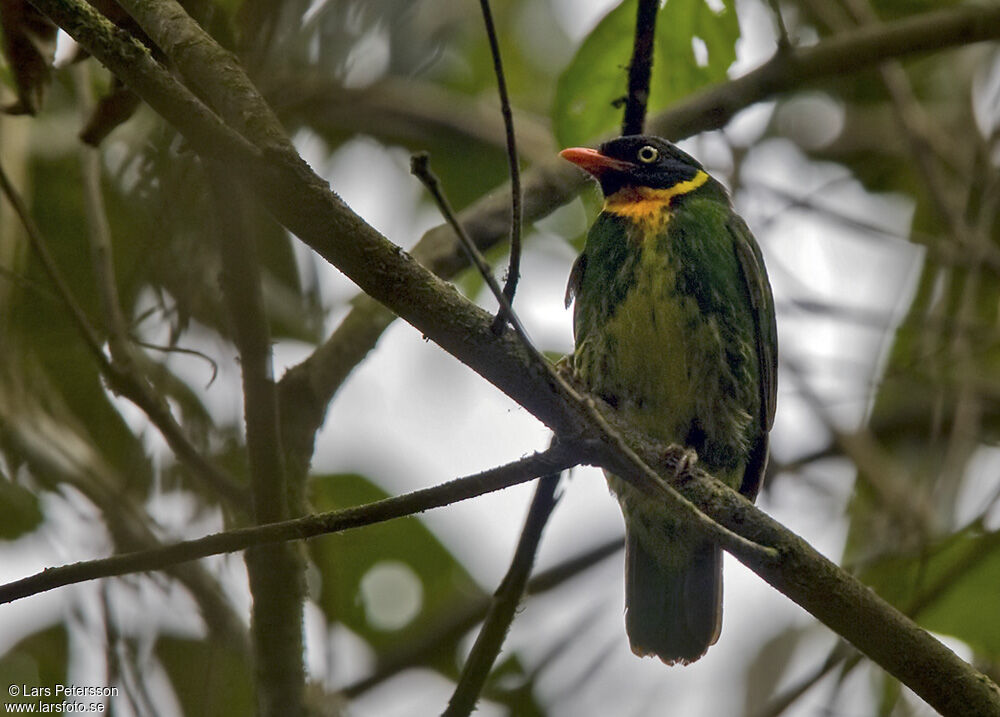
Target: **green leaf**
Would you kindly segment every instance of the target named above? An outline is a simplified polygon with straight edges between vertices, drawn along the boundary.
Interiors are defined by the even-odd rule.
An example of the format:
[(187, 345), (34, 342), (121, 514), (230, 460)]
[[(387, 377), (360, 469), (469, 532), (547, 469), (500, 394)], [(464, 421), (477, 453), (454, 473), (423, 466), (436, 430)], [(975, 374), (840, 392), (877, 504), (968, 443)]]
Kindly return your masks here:
[[(621, 102), (627, 90), (627, 67), (631, 57), (637, 0), (626, 0), (606, 16), (584, 41), (570, 64), (558, 80), (553, 115), (555, 134), (560, 145), (566, 146), (584, 143), (614, 131), (622, 119)], [(727, 69), (735, 59), (735, 43), (739, 36), (739, 27), (732, 0), (724, 0), (722, 10), (717, 14), (702, 0), (668, 0), (658, 16), (648, 112), (655, 112), (707, 85), (725, 79)], [(699, 66), (694, 47), (697, 37), (707, 51), (704, 66)]]
[[(424, 633), (428, 622), (450, 612), (455, 604), (480, 597), (484, 594), (461, 565), (418, 518), (408, 517), (309, 541), (310, 554), (321, 575), (321, 590), (318, 602), (328, 619), (339, 621), (370, 643), (380, 656), (388, 656), (411, 638)], [(318, 511), (335, 510), (371, 502), (387, 497), (386, 493), (363, 476), (352, 474), (336, 474), (313, 477), (311, 488), (311, 502)]]
[(154, 651), (170, 678), (184, 715), (215, 715), (219, 717), (249, 715), (255, 713), (255, 689), (250, 665), (242, 652), (220, 643), (161, 636)]
[(536, 674), (529, 673), (516, 654), (511, 654), (498, 662), (491, 673), (482, 693), (485, 698), (507, 707), (510, 714), (519, 717), (543, 717), (546, 713), (535, 697), (535, 688)]
[(12, 540), (35, 529), (41, 522), (43, 518), (37, 496), (22, 486), (15, 483), (4, 477), (0, 477), (0, 539), (7, 540)]
[(864, 571), (860, 577), (889, 602), (907, 612), (916, 600), (926, 603), (914, 615), (919, 624), (929, 630), (953, 636), (964, 641), (980, 654), (994, 658), (1000, 657), (1000, 619), (993, 608), (1000, 585), (1000, 531), (987, 533), (974, 529), (968, 529), (943, 540), (916, 555), (892, 556), (879, 561)]
[[(47, 704), (63, 703), (65, 697), (54, 694), (55, 685), (67, 685), (66, 668), (68, 656), (68, 639), (65, 626), (60, 624), (25, 637), (0, 658), (0, 681), (3, 685), (12, 686), (16, 685), (30, 694), (11, 695), (9, 688), (0, 690), (2, 704), (23, 704), (43, 702)], [(30, 696), (31, 688), (48, 688), (53, 694), (46, 695), (41, 693), (34, 697)]]

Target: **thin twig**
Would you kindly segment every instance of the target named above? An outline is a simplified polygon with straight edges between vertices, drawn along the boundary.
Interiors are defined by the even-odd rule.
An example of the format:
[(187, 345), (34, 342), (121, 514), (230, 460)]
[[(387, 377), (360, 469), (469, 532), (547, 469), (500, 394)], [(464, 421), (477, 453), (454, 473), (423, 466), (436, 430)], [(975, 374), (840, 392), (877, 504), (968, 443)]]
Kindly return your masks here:
[(561, 474), (555, 473), (542, 478), (537, 485), (521, 535), (510, 566), (495, 594), (482, 627), (473, 646), (443, 717), (465, 717), (473, 711), (502, 646), (526, 587), (544, 527), (557, 501), (556, 491)]
[[(511, 186), (511, 208), (510, 255), (507, 275), (503, 293), (512, 306), (519, 277), (522, 248), (522, 198), (519, 163), (511, 106), (508, 94), (497, 35), (489, 0), (480, 0), (485, 27), (491, 51), (504, 124)], [(512, 314), (504, 315), (504, 311), (499, 309), (492, 327), (498, 333)]]
[(56, 293), (71, 317), (89, 350), (103, 370), (109, 372), (114, 371), (102, 348), (102, 343), (87, 316), (80, 305), (75, 299), (68, 284), (50, 252), (46, 243), (32, 217), (25, 202), (11, 182), (0, 164), (0, 190), (11, 205), (24, 228), (30, 244), (42, 263), (42, 268), (56, 289)]
[(421, 152), (411, 156), (411, 173), (424, 184), (437, 204), (447, 223), (452, 227), (471, 263), (476, 267), (499, 304), (498, 316), (504, 315), (525, 347), (541, 365), (550, 364), (534, 346), (519, 319), (516, 315), (508, 298), (497, 282), (488, 263), (466, 232), (440, 187), (440, 182), (429, 166), (429, 154)]
[(218, 362), (206, 353), (199, 350), (181, 347), (156, 344), (148, 342), (132, 336), (131, 341), (136, 345), (147, 350), (161, 352), (169, 354), (177, 354), (191, 356), (202, 360), (209, 364), (211, 371), (211, 376), (206, 384), (206, 388), (211, 386), (217, 378), (219, 366)]
[(656, 21), (660, 0), (639, 0), (638, 4), (632, 57), (629, 66), (627, 91), (622, 129), (622, 135), (634, 135), (643, 133), (649, 96)]
[(33, 575), (0, 586), (0, 605), (56, 588), (100, 578), (139, 572), (161, 570), (174, 565), (214, 555), (238, 551), (254, 546), (308, 538), (371, 525), (437, 508), (532, 480), (575, 465), (589, 452), (584, 446), (560, 443), (547, 450), (505, 465), (428, 488), (356, 507), (279, 522), (227, 531), (155, 549), (128, 553), (46, 569)]

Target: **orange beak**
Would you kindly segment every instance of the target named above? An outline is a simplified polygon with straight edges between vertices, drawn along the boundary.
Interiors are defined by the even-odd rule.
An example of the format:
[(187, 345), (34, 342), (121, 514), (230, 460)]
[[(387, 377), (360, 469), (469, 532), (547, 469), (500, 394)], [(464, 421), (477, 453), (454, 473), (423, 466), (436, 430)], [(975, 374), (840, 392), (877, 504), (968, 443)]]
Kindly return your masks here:
[(609, 171), (627, 171), (633, 167), (631, 163), (603, 155), (595, 149), (575, 147), (562, 150), (560, 156), (585, 170), (598, 179), (605, 173)]

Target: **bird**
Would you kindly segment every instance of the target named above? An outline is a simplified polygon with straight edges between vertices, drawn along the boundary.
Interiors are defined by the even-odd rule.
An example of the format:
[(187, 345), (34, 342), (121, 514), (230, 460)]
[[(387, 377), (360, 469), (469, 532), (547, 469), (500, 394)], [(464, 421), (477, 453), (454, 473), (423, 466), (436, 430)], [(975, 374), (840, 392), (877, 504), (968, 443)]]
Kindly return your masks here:
[[(568, 360), (575, 379), (642, 435), (695, 453), (698, 466), (754, 502), (767, 465), (769, 432), (774, 421), (777, 380), (777, 337), (773, 296), (759, 246), (744, 220), (735, 212), (727, 189), (694, 158), (664, 138), (629, 134), (601, 144), (598, 150), (574, 146), (559, 154), (594, 177), (603, 193), (604, 203), (571, 270), (565, 301), (573, 307), (575, 350)], [(658, 500), (605, 470), (609, 487), (619, 500), (626, 527), (625, 578), (626, 630), (632, 651), (639, 656), (655, 656), (668, 665), (691, 663), (701, 658), (720, 636), (722, 613), (722, 555), (719, 546), (693, 534)]]

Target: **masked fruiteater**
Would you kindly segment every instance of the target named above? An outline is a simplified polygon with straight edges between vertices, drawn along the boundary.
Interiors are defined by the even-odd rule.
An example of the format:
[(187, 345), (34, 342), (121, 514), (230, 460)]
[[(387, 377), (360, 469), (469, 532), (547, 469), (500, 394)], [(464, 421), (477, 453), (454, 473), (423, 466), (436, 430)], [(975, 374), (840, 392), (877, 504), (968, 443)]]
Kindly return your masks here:
[[(768, 457), (768, 432), (772, 425), (776, 398), (777, 344), (773, 298), (758, 245), (744, 221), (734, 212), (726, 189), (693, 158), (665, 140), (650, 136), (623, 136), (594, 149), (568, 148), (560, 155), (590, 173), (600, 184), (605, 203), (573, 268), (567, 292), (567, 307), (575, 297), (573, 370), (580, 383), (627, 419), (638, 431), (658, 441), (693, 449), (702, 468), (752, 500), (756, 499)], [(719, 547), (692, 535), (665, 506), (614, 475), (606, 475), (611, 489), (618, 497), (626, 524), (626, 628), (633, 652), (640, 656), (655, 655), (667, 664), (695, 662), (718, 638), (721, 630), (722, 558)]]

